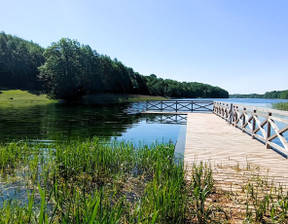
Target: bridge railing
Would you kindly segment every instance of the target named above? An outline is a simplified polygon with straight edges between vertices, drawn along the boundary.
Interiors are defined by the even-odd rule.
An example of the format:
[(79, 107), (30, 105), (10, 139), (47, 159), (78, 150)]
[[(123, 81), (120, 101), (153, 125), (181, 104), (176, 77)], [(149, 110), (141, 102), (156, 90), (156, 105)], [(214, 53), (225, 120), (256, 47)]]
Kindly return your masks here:
[(146, 104), (146, 111), (152, 111), (171, 112), (213, 112), (213, 104), (214, 102), (210, 100), (162, 100), (158, 101), (147, 101)]
[(288, 158), (288, 112), (284, 111), (271, 109), (258, 107), (254, 107), (222, 102), (214, 102), (213, 112), (224, 119), (228, 122), (235, 127), (240, 129), (266, 145), (266, 148), (272, 148), (276, 150)]

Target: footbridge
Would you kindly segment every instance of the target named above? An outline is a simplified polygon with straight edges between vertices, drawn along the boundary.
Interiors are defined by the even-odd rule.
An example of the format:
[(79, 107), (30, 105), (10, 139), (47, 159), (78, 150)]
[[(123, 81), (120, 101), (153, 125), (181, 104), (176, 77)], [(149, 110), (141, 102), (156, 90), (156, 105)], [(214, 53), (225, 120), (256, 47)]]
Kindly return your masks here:
[[(181, 114), (187, 114), (187, 125), (184, 158), (184, 163), (189, 168), (193, 164), (201, 161), (209, 163), (217, 174), (213, 176), (220, 181), (228, 183), (237, 181), (243, 181), (233, 177), (235, 170), (245, 170), (253, 168), (262, 175), (268, 174), (273, 177), (274, 181), (288, 184), (288, 142), (288, 112), (266, 108), (248, 106), (216, 101), (195, 100), (191, 101), (185, 100), (169, 100), (167, 101), (148, 101), (146, 107), (145, 113), (153, 113), (174, 115)], [(226, 167), (237, 167), (237, 169), (223, 169)]]

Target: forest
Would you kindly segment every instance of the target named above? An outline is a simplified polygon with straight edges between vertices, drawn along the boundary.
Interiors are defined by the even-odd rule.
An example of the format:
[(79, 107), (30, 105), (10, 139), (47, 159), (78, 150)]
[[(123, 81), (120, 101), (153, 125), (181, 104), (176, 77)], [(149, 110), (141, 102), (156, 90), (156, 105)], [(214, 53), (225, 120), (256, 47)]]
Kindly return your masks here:
[(279, 99), (288, 99), (288, 90), (284, 90), (282, 91), (273, 91), (267, 92), (264, 94), (232, 94), (229, 96), (232, 98), (262, 98)]
[(201, 83), (193, 82), (179, 82), (174, 80), (158, 78), (154, 73), (149, 76), (145, 76), (140, 74), (116, 59), (112, 59), (106, 55), (99, 54), (88, 45), (80, 44), (78, 41), (65, 38), (53, 43), (46, 49), (33, 42), (1, 32), (0, 35), (0, 87), (7, 89), (22, 89), (47, 93), (51, 98), (58, 99), (63, 99), (67, 101), (77, 101), (90, 94), (104, 93), (121, 94), (132, 94), (153, 95), (178, 98), (225, 98), (229, 97), (229, 93), (225, 90), (221, 88)]

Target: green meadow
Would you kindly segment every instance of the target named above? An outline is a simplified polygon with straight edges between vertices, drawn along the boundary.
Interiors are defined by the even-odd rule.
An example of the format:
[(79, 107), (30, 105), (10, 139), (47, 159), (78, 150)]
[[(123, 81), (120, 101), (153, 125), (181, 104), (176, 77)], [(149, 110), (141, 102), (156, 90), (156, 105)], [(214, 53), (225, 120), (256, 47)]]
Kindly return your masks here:
[(58, 101), (57, 100), (53, 100), (48, 98), (47, 95), (43, 94), (39, 94), (39, 95), (26, 91), (20, 90), (0, 90), (0, 105), (1, 107), (10, 106), (27, 106), (38, 105), (42, 105), (50, 103), (54, 103)]
[[(38, 94), (24, 90), (14, 89), (16, 90), (0, 90), (0, 107), (15, 106), (24, 106), (43, 105), (61, 102), (58, 100), (49, 98), (46, 94)], [(124, 95), (116, 94), (98, 94), (96, 95), (88, 95), (82, 99), (81, 103), (95, 104), (120, 103), (131, 102), (129, 103), (138, 102), (143, 102), (149, 100), (164, 100), (168, 98), (157, 96), (142, 95), (128, 94)]]

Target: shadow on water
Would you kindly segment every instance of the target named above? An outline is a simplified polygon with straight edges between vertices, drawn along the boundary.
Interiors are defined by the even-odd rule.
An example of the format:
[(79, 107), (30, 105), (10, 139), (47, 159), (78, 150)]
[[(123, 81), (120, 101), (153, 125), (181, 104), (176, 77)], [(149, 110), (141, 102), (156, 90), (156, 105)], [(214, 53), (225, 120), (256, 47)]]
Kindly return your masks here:
[(50, 104), (48, 105), (41, 105), (26, 107), (12, 107), (1, 109), (0, 107), (0, 131), (1, 141), (17, 140), (25, 138), (30, 139), (42, 139), (57, 140), (69, 138), (75, 138), (99, 136), (108, 139), (112, 136), (120, 136), (123, 131), (130, 127), (133, 123), (138, 122), (141, 117), (137, 114), (128, 114), (126, 109), (130, 106), (126, 104), (105, 106), (85, 105)]
[[(124, 104), (102, 105), (79, 105), (57, 104), (39, 105), (23, 107), (10, 107), (0, 108), (0, 142), (5, 142), (21, 140), (23, 139), (32, 140), (50, 141), (51, 140), (62, 141), (66, 139), (73, 139), (98, 137), (107, 140), (118, 140), (133, 141), (137, 144), (141, 141), (148, 143), (153, 141), (157, 141), (161, 143), (171, 141), (176, 143), (179, 132), (180, 125), (159, 124), (159, 122), (151, 123), (147, 122), (148, 117), (140, 114), (144, 107), (144, 103), (122, 103)], [(151, 115), (149, 120), (153, 120), (158, 117)]]

